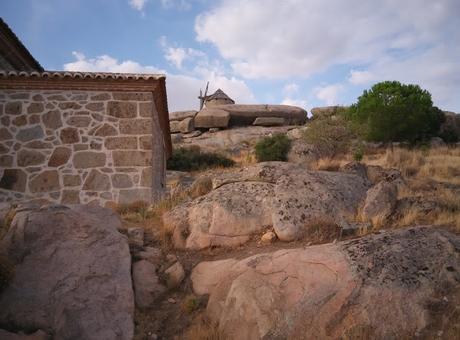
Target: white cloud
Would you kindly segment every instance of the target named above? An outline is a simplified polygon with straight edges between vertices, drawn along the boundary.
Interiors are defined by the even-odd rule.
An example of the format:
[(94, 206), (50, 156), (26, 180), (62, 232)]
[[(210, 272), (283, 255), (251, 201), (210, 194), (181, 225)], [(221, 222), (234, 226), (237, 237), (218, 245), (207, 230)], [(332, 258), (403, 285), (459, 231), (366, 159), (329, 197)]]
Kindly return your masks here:
[(365, 71), (351, 70), (350, 73), (349, 82), (356, 85), (361, 84), (367, 84), (374, 80), (375, 80), (375, 75), (373, 74), (369, 71)]
[(295, 83), (288, 83), (290, 84), (286, 84), (283, 89), (283, 93), (287, 96), (292, 96), (298, 93), (299, 89), (299, 86)]
[(173, 74), (157, 68), (153, 66), (145, 66), (130, 60), (120, 61), (110, 56), (106, 55), (99, 56), (95, 58), (88, 58), (83, 54), (79, 52), (73, 52), (76, 61), (64, 64), (64, 70), (72, 71), (103, 72), (153, 73), (159, 73), (166, 74), (166, 82), (168, 97), (168, 105), (170, 111), (193, 109), (198, 108), (199, 104), (198, 96), (200, 88), (204, 88), (206, 81), (210, 81), (210, 91), (214, 91), (218, 88), (222, 88), (231, 97), (237, 102), (242, 103), (249, 103), (254, 102), (254, 96), (251, 91), (243, 80), (226, 76), (216, 65), (212, 67), (207, 68), (203, 66), (196, 68), (192, 74)]
[(339, 94), (344, 90), (343, 85), (339, 84), (331, 84), (333, 85), (329, 85), (315, 88), (314, 92), (317, 98), (323, 101), (327, 105), (337, 105), (338, 103), (338, 98)]
[(191, 48), (176, 47), (170, 44), (165, 36), (159, 38), (159, 42), (164, 51), (164, 58), (171, 64), (177, 68), (181, 69), (185, 60), (192, 60), (198, 58), (203, 58), (207, 63), (207, 57), (205, 53), (199, 50)]
[(143, 11), (144, 7), (148, 0), (129, 0), (129, 3), (131, 7), (139, 11)]
[(283, 105), (288, 105), (297, 106), (306, 109), (308, 108), (308, 104), (306, 100), (290, 98), (291, 97), (285, 97), (281, 103)]
[[(455, 60), (460, 60), (458, 18), (460, 11), (460, 0), (408, 0), (404, 1), (390, 0), (373, 1), (359, 0), (310, 0), (306, 1), (292, 0), (223, 0), (213, 8), (197, 17), (195, 27), (198, 41), (212, 43), (229, 62), (236, 73), (245, 78), (275, 78), (286, 79), (292, 76), (304, 78), (330, 70), (335, 66), (349, 65), (351, 72), (349, 80), (352, 84), (363, 84), (392, 76), (402, 79), (412, 79), (417, 82), (428, 81), (428, 85), (421, 82), (421, 87), (428, 86), (440, 102), (445, 103), (439, 96), (447, 89), (449, 93), (460, 92), (460, 83), (453, 78), (460, 73), (460, 64)], [(444, 77), (448, 77), (448, 86), (444, 85)], [(383, 66), (391, 67), (389, 73)]]

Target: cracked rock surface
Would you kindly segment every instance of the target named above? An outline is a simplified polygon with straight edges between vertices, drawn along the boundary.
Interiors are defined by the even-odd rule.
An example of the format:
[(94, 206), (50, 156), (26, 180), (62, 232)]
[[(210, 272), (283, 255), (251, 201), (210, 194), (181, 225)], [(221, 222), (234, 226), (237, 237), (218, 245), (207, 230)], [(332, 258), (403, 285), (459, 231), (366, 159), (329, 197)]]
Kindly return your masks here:
[[(296, 249), (289, 249), (252, 256), (242, 260), (230, 259), (200, 263), (193, 269), (191, 277), (195, 294), (209, 294), (207, 315), (218, 324), (219, 329), (231, 338), (239, 339), (322, 338), (354, 338), (358, 336), (379, 339), (412, 337), (417, 334), (423, 337), (427, 330), (436, 326), (435, 315), (458, 305), (460, 294), (460, 236), (432, 227), (418, 227), (410, 229), (371, 235), (355, 240)], [(446, 316), (446, 321), (460, 327), (458, 318), (451, 320)]]

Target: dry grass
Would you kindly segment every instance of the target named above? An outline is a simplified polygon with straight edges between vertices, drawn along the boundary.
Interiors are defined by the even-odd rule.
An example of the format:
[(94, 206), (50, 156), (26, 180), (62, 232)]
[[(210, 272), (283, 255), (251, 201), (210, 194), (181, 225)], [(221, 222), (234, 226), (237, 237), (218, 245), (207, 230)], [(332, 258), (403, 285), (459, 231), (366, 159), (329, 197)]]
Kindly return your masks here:
[(343, 161), (341, 160), (330, 158), (322, 158), (312, 165), (314, 170), (323, 171), (338, 171), (340, 167), (343, 163)]
[(326, 218), (314, 218), (307, 224), (303, 227), (301, 238), (304, 238), (313, 244), (318, 244), (331, 242), (335, 240), (340, 238), (341, 234), (341, 227), (336, 224), (332, 219)]
[(193, 323), (187, 330), (183, 335), (183, 340), (227, 340), (228, 338), (223, 335), (219, 330), (216, 324), (215, 324), (203, 317), (198, 317)]
[(404, 177), (409, 178), (429, 178), (433, 180), (455, 184), (460, 184), (460, 148), (448, 147), (439, 147), (427, 149), (408, 149), (400, 148), (388, 149), (378, 157), (365, 157), (365, 162), (369, 164), (378, 165), (387, 168), (395, 168), (399, 169)]

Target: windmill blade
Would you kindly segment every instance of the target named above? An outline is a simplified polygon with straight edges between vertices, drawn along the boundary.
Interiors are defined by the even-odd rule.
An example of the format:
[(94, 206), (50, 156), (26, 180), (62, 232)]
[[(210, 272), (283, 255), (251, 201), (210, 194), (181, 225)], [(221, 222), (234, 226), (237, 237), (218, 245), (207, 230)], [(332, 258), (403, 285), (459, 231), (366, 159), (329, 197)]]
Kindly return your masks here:
[(209, 85), (209, 81), (208, 80), (206, 87), (204, 97), (208, 96), (207, 95)]

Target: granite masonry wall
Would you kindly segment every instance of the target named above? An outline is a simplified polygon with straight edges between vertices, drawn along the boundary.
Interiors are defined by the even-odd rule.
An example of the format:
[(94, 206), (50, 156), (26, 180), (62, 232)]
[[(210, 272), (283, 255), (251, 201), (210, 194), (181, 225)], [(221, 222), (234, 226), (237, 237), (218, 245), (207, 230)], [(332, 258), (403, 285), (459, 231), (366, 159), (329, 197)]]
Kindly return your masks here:
[(0, 90), (0, 202), (25, 200), (62, 203), (66, 204), (98, 202), (105, 204), (112, 202), (127, 203), (139, 200), (150, 201), (152, 177), (152, 116), (156, 111), (152, 92), (100, 92), (67, 90), (63, 91), (15, 90)]

